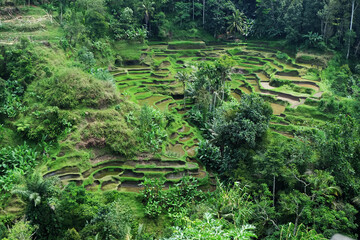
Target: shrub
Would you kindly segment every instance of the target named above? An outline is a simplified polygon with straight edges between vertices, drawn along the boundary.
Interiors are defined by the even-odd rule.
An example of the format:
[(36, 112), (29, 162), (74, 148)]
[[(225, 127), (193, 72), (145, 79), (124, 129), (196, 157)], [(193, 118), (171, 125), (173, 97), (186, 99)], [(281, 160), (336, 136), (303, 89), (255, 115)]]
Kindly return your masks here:
[(28, 39), (21, 39), (20, 44), (7, 48), (0, 49), (0, 114), (2, 114), (12, 118), (17, 116), (18, 113), (24, 111), (26, 108), (22, 102), (23, 96), (27, 88), (35, 79), (47, 76), (51, 76), (51, 73), (48, 67), (44, 66), (45, 61), (36, 51)]
[(92, 75), (98, 79), (102, 80), (107, 81), (115, 85), (115, 80), (112, 74), (107, 70), (102, 68), (99, 68), (95, 70), (93, 68), (91, 71)]
[(290, 85), (293, 83), (289, 80), (275, 78), (271, 78), (270, 83), (271, 86), (278, 87), (285, 85)]
[(178, 227), (173, 228), (174, 232), (170, 238), (165, 238), (165, 240), (175, 240), (198, 239), (207, 239), (211, 240), (222, 239), (233, 239), (250, 240), (257, 236), (252, 231), (256, 228), (251, 225), (244, 225), (238, 228), (229, 228), (228, 224), (225, 220), (221, 219), (216, 219), (209, 213), (205, 213), (202, 220), (198, 219), (197, 218), (194, 222), (187, 218), (184, 219), (186, 223), (182, 228)]
[(91, 221), (96, 215), (100, 206), (102, 205), (98, 198), (94, 198), (92, 194), (86, 191), (86, 189), (82, 186), (77, 186), (74, 182), (70, 182), (65, 188), (62, 192), (61, 197), (57, 206), (57, 214), (61, 222), (62, 229), (68, 229), (65, 234), (64, 239), (81, 239), (79, 233), (74, 229), (81, 229), (85, 227), (87, 223)]
[(119, 201), (116, 201), (106, 206), (101, 208), (100, 208), (97, 214), (87, 225), (81, 232), (81, 236), (85, 239), (87, 237), (93, 236), (97, 235), (100, 239), (108, 240), (117, 239), (126, 239), (129, 235), (134, 221), (132, 212), (129, 208)]
[(41, 109), (37, 109), (32, 112), (16, 121), (15, 124), (17, 127), (17, 131), (24, 134), (28, 139), (41, 141), (45, 139), (50, 140), (56, 139), (64, 132), (71, 132), (72, 127), (75, 123), (76, 119), (69, 117), (68, 113), (60, 111), (58, 107), (48, 107)]
[(183, 41), (177, 41), (173, 42), (169, 42), (168, 44), (168, 48), (171, 49), (201, 49), (206, 47), (205, 43), (203, 42), (184, 41)]
[(35, 93), (42, 99), (50, 105), (59, 107), (61, 109), (73, 109), (82, 106), (100, 108), (119, 102), (119, 97), (112, 83), (108, 81), (104, 81), (98, 80), (76, 68), (71, 68), (69, 69), (61, 69), (54, 77), (41, 80), (40, 82), (33, 87)]
[(182, 211), (187, 211), (189, 205), (194, 199), (201, 200), (203, 194), (197, 190), (199, 184), (196, 178), (192, 177), (183, 177), (181, 181), (173, 186), (170, 186), (169, 191), (164, 191), (163, 186), (166, 180), (160, 179), (150, 179), (146, 178), (142, 184), (144, 186), (144, 190), (142, 192), (143, 201), (145, 206), (145, 214), (149, 217), (153, 218), (158, 216), (162, 213), (168, 213), (169, 215), (173, 215)]
[(276, 58), (284, 62), (288, 62), (291, 63), (291, 58), (285, 53), (278, 51), (276, 54)]
[(112, 150), (123, 155), (130, 156), (135, 154), (142, 146), (138, 139), (136, 135), (137, 131), (137, 125), (134, 123), (130, 123), (125, 121), (124, 116), (127, 112), (127, 108), (126, 104), (122, 104), (119, 111), (111, 109), (88, 114), (87, 118), (91, 120), (81, 133), (82, 140), (85, 144), (84, 148), (85, 147), (97, 147), (101, 146), (106, 145)]
[(56, 201), (61, 192), (61, 183), (60, 179), (53, 177), (44, 179), (42, 175), (38, 172), (33, 172), (25, 176), (23, 175), (17, 175), (18, 185), (13, 188), (12, 193), (18, 195), (24, 202), (26, 206), (26, 218), (30, 221), (32, 225), (38, 225), (39, 227), (35, 234), (37, 239), (55, 239), (55, 236), (58, 236), (60, 232), (60, 228), (59, 219), (55, 211)]
[(84, 141), (94, 140), (94, 144), (90, 143), (85, 147), (91, 147), (92, 145), (95, 147), (102, 147), (103, 143), (110, 147), (110, 149), (116, 152), (126, 156), (131, 156), (138, 152), (139, 148), (141, 147), (138, 141), (137, 141), (134, 129), (132, 129), (125, 123), (123, 119), (118, 119), (118, 121), (106, 122), (96, 122), (88, 125), (86, 129), (87, 134), (83, 138)]
[(159, 111), (145, 104), (141, 109), (139, 117), (140, 128), (139, 129), (139, 134), (145, 144), (152, 152), (156, 152), (161, 146), (167, 135), (164, 128), (166, 124), (164, 120), (165, 118), (163, 114)]
[(35, 225), (35, 227), (31, 225), (29, 221), (20, 220), (10, 229), (9, 230), (8, 238), (4, 239), (10, 240), (27, 239), (31, 239), (33, 236), (37, 228)]
[(112, 50), (110, 44), (104, 41), (99, 40), (92, 43), (92, 48), (96, 51), (100, 53), (103, 58), (108, 58), (112, 56), (113, 55)]
[(207, 140), (203, 141), (201, 141), (197, 150), (197, 156), (199, 156), (200, 161), (204, 164), (211, 169), (216, 170), (220, 167), (221, 161), (222, 160), (220, 151), (219, 147), (217, 147), (213, 145)]
[(24, 174), (29, 171), (35, 166), (37, 161), (39, 157), (39, 153), (34, 149), (32, 148), (25, 142), (24, 144), (16, 147), (8, 147), (0, 149), (0, 157), (1, 161), (0, 168), (0, 186), (1, 186), (0, 190), (5, 190), (7, 191), (11, 189), (14, 181), (14, 171), (19, 171)]
[(86, 69), (90, 69), (92, 67), (96, 64), (96, 61), (94, 57), (94, 54), (85, 47), (83, 47), (78, 51), (77, 56), (79, 61), (84, 65)]
[(331, 99), (321, 99), (318, 106), (319, 110), (324, 111), (322, 112), (326, 112), (333, 113), (334, 114), (339, 112), (340, 106), (339, 101), (333, 97), (329, 98)]
[(76, 230), (75, 228), (71, 228), (73, 229), (68, 229), (65, 234), (64, 239), (65, 240), (81, 240), (81, 236), (80, 235)]

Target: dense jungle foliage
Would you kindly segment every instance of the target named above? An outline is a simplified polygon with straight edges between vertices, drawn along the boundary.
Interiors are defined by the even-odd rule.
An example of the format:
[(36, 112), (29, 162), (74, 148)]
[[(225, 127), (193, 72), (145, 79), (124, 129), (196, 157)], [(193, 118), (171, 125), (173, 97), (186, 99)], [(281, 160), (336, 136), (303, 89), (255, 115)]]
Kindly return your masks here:
[(75, 240), (86, 239), (269, 239), (330, 239), (336, 232), (356, 239), (360, 233), (360, 87), (359, 38), (360, 24), (358, 1), (326, 0), (185, 0), (0, 0), (0, 240), (57, 239)]

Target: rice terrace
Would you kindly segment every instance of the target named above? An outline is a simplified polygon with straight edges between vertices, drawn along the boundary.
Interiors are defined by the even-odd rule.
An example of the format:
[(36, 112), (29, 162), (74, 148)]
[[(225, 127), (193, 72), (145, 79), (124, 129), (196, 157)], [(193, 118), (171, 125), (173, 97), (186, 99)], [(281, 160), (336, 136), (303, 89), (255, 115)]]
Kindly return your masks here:
[(242, 240), (261, 239), (316, 240), (349, 238), (355, 239), (359, 237), (360, 199), (360, 112), (359, 103), (360, 85), (359, 38), (356, 34), (360, 25), (358, 3), (354, 1), (302, 1), (166, 0), (119, 1), (111, 0), (0, 0), (0, 240), (25, 239), (106, 240), (123, 239), (130, 240), (227, 239)]

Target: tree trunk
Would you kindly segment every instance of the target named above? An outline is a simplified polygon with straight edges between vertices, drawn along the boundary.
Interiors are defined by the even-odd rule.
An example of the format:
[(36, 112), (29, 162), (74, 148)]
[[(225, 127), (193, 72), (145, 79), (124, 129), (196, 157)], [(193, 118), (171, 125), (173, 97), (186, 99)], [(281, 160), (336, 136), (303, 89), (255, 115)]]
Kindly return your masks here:
[(203, 0), (203, 28), (205, 24), (205, 0)]
[(220, 145), (220, 151), (222, 159), (224, 156), (224, 149), (225, 147), (223, 143)]
[(193, 9), (191, 10), (193, 10), (193, 14), (192, 19), (194, 22), (194, 2), (195, 0), (192, 1), (193, 5)]
[(293, 235), (295, 236), (298, 224), (299, 219), (299, 215), (297, 215), (296, 218), (295, 222), (294, 227)]
[(351, 40), (351, 35), (353, 22), (353, 18), (355, 5), (355, 0), (352, 0), (352, 7), (351, 14), (350, 29), (349, 27), (350, 32), (349, 36), (348, 47), (346, 59), (350, 58), (349, 57), (350, 50)]
[(184, 98), (184, 112), (186, 107), (186, 103), (185, 90), (185, 82), (183, 82)]
[(360, 47), (360, 41), (359, 41), (355, 49), (354, 55), (356, 56)]
[(215, 93), (214, 92), (214, 97), (213, 110), (214, 111), (216, 107), (216, 97), (217, 97)]
[(326, 45), (327, 43), (327, 39), (328, 41), (327, 34), (327, 26), (328, 24), (329, 23), (325, 22), (324, 29), (324, 37)]
[(60, 9), (60, 22), (62, 25), (63, 21), (63, 6), (61, 2)]
[(275, 186), (276, 182), (276, 177), (277, 176), (273, 175), (273, 208), (275, 205), (275, 194), (276, 186), (275, 188), (276, 184)]
[(149, 17), (147, 13), (145, 13), (145, 17), (144, 21), (145, 19), (146, 28), (148, 31), (148, 27)]
[(226, 81), (225, 77), (226, 75), (224, 71), (222, 74), (222, 99), (220, 100), (224, 101), (224, 97), (225, 87), (225, 81)]

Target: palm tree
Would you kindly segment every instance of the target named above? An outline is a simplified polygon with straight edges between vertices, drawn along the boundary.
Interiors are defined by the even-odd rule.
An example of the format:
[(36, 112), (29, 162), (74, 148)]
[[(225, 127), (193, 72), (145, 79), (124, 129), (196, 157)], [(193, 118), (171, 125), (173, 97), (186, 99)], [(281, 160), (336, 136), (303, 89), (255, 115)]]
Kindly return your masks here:
[(46, 237), (49, 235), (55, 236), (54, 235), (58, 234), (58, 219), (55, 213), (55, 207), (54, 200), (60, 195), (61, 191), (60, 186), (61, 182), (59, 178), (49, 178), (43, 179), (42, 175), (38, 172), (35, 172), (25, 177), (20, 174), (22, 173), (16, 173), (16, 177), (18, 184), (14, 188), (12, 192), (22, 198), (26, 205), (26, 218), (29, 219), (32, 224), (40, 226), (36, 234), (39, 237)]
[(60, 180), (57, 178), (48, 178), (44, 179), (40, 173), (36, 171), (30, 175), (26, 177), (19, 174), (21, 173), (15, 173), (18, 183), (12, 192), (19, 196), (23, 199), (25, 203), (32, 205), (35, 207), (39, 205), (43, 201), (47, 198), (51, 197), (57, 193), (61, 189), (59, 188)]
[(225, 82), (230, 79), (231, 69), (231, 63), (229, 58), (222, 58), (224, 59), (217, 60), (215, 63), (215, 67), (216, 73), (220, 79), (220, 80), (218, 88), (220, 87), (221, 88), (220, 90), (222, 94), (221, 97), (221, 101), (225, 100), (224, 99), (225, 93)]
[(184, 109), (185, 111), (186, 103), (186, 82), (189, 78), (189, 75), (185, 72), (177, 72), (176, 76), (175, 74), (175, 79), (176, 79), (181, 82), (183, 86), (184, 96)]
[(147, 30), (149, 29), (149, 25), (150, 17), (155, 10), (154, 5), (156, 4), (150, 0), (143, 0), (142, 4), (141, 5), (142, 10), (143, 8), (144, 14), (144, 18), (146, 25)]
[(239, 33), (243, 34), (243, 27), (245, 19), (245, 15), (241, 12), (239, 10), (235, 10), (235, 11), (232, 15), (230, 20), (229, 21), (230, 26), (226, 29), (231, 33), (235, 31), (236, 32), (241, 32)]

